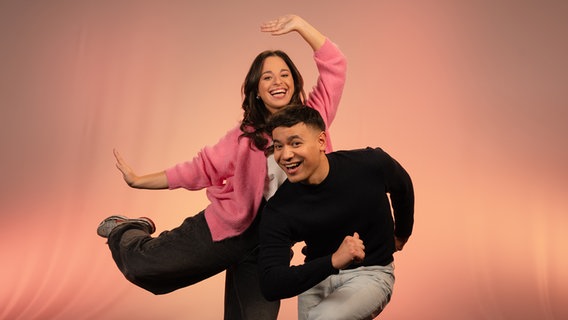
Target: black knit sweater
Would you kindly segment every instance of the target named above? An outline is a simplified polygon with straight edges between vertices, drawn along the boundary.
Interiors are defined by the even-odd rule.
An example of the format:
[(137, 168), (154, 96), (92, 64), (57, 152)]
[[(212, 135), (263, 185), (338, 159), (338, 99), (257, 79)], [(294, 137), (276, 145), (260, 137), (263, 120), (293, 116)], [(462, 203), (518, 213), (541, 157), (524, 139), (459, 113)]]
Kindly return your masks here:
[[(355, 268), (361, 266), (386, 265), (393, 261), (394, 245), (394, 236), (407, 237), (412, 234), (414, 209), (414, 194), (411, 179), (403, 167), (380, 148), (368, 148), (358, 150), (333, 152), (327, 155), (330, 166), (329, 175), (319, 185), (309, 185), (285, 181), (272, 198), (268, 202), (262, 214), (260, 230), (260, 262), (261, 287), (266, 299), (273, 300), (291, 297), (299, 294), (320, 282), (330, 275), (339, 272), (331, 265), (331, 256), (338, 248), (345, 236), (358, 232), (365, 245), (365, 260), (359, 264), (353, 264), (348, 268)], [(290, 248), (294, 243), (305, 241), (307, 248), (305, 263), (299, 266), (290, 266)]]

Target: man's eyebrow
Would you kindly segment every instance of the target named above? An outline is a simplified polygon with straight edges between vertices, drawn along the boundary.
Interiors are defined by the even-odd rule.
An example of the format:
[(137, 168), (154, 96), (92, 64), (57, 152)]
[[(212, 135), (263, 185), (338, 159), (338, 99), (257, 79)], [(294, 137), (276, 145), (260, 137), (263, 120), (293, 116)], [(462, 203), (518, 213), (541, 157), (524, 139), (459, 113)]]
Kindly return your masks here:
[(301, 139), (300, 135), (293, 135), (289, 137), (288, 136), (287, 141), (291, 141), (295, 139)]
[[(302, 139), (300, 135), (293, 135), (288, 137), (287, 136), (286, 141), (289, 142), (295, 139), (299, 139), (302, 140)], [(281, 141), (277, 139), (273, 139), (273, 143), (281, 143)]]

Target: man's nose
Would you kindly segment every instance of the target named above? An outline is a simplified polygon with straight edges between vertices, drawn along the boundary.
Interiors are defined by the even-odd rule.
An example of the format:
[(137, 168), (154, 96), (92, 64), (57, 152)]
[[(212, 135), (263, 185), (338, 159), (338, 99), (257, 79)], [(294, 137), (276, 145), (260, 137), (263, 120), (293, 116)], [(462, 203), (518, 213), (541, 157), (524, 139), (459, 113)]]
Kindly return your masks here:
[(287, 147), (283, 147), (282, 154), (282, 158), (286, 160), (292, 159), (294, 155), (294, 154), (291, 148)]

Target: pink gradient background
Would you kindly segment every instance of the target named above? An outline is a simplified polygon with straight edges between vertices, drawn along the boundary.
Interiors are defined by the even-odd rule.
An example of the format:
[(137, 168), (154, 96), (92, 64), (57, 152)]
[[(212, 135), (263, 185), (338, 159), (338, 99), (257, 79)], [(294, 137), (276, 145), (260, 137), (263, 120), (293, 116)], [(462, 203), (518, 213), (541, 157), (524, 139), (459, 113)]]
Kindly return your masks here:
[[(568, 58), (568, 3), (563, 1), (326, 1), (324, 7), (309, 1), (160, 1), (0, 1), (0, 137), (1, 155), (0, 214), (0, 319), (222, 319), (223, 274), (165, 296), (155, 296), (127, 282), (115, 267), (104, 240), (94, 233), (99, 220), (113, 213), (153, 216), (160, 231), (177, 226), (184, 218), (201, 210), (208, 203), (203, 192), (134, 190), (127, 187), (114, 165), (112, 150), (115, 146), (138, 172), (153, 172), (194, 156), (202, 146), (214, 143), (240, 119), (240, 86), (253, 57), (263, 49), (276, 48), (287, 50), (304, 75), (307, 89), (314, 85), (316, 73), (309, 47), (296, 35), (273, 37), (259, 32), (259, 23), (286, 13), (300, 13), (340, 46), (349, 61), (348, 79), (338, 115), (331, 129), (336, 150), (380, 145), (403, 164), (414, 179), (417, 198), (415, 232), (404, 251), (396, 254), (397, 278), (393, 299), (380, 318), (385, 319), (566, 319), (568, 287), (568, 184)], [(284, 300), (279, 319), (296, 319), (296, 298)]]

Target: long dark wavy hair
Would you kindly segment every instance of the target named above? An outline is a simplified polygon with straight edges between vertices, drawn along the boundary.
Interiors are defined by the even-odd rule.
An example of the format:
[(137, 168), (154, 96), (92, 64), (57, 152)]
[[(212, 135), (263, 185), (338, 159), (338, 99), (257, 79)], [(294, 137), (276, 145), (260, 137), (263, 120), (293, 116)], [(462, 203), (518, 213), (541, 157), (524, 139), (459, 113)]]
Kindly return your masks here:
[(266, 130), (265, 126), (270, 113), (260, 98), (257, 98), (258, 94), (258, 87), (261, 77), (263, 64), (266, 58), (272, 56), (276, 56), (282, 58), (290, 70), (294, 83), (294, 93), (289, 104), (303, 104), (305, 100), (304, 84), (303, 79), (299, 71), (287, 54), (280, 50), (268, 50), (260, 53), (254, 60), (245, 78), (242, 88), (243, 99), (242, 106), (244, 111), (243, 118), (239, 129), (243, 132), (240, 137), (245, 137), (250, 139), (251, 147), (254, 145), (257, 149), (266, 151), (268, 141), (265, 136)]

